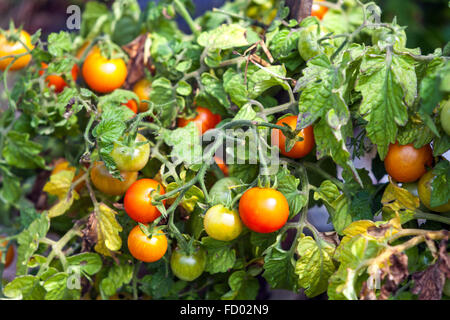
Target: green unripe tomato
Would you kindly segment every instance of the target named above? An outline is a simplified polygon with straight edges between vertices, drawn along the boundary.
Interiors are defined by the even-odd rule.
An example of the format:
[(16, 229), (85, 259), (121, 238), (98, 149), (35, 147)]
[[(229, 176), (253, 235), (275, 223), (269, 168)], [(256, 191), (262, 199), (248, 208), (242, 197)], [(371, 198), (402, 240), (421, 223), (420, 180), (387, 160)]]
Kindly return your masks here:
[(445, 204), (435, 207), (431, 207), (430, 202), (431, 204), (432, 181), (433, 183), (434, 177), (433, 170), (429, 170), (428, 172), (423, 175), (420, 179), (418, 183), (418, 191), (419, 197), (422, 203), (429, 209), (436, 212), (446, 212), (450, 211), (450, 200)]
[(204, 272), (206, 265), (206, 253), (204, 249), (200, 248), (196, 248), (192, 254), (188, 255), (181, 250), (178, 246), (172, 253), (170, 261), (170, 265), (173, 273), (180, 279), (186, 281), (192, 281), (196, 279)]
[(440, 115), (440, 119), (441, 125), (444, 130), (447, 134), (448, 135), (450, 135), (450, 100), (444, 102), (442, 107)]
[(221, 204), (225, 205), (229, 203), (236, 194), (238, 194), (240, 187), (235, 187), (241, 184), (238, 178), (232, 177), (227, 177), (218, 180), (212, 187), (210, 191), (210, 197), (213, 204)]
[[(149, 159), (150, 153), (150, 147), (148, 143), (139, 146), (135, 146), (131, 147), (122, 145), (119, 143), (114, 143), (114, 147), (111, 153), (111, 155), (116, 163), (117, 167), (120, 171), (138, 171), (145, 167)], [(135, 142), (143, 142), (148, 141), (142, 134), (137, 134)]]

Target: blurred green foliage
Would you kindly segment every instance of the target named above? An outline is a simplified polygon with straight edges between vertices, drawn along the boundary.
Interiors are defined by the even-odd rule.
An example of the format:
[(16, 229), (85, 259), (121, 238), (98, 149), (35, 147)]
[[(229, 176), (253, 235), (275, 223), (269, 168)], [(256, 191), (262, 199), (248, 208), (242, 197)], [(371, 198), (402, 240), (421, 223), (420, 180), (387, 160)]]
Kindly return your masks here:
[(383, 21), (392, 21), (393, 17), (397, 17), (397, 22), (403, 26), (407, 26), (406, 32), (408, 40), (407, 45), (409, 48), (421, 47), (424, 54), (433, 52), (434, 48), (446, 46), (444, 45), (450, 41), (450, 1), (446, 0), (377, 0), (376, 3), (383, 9)]

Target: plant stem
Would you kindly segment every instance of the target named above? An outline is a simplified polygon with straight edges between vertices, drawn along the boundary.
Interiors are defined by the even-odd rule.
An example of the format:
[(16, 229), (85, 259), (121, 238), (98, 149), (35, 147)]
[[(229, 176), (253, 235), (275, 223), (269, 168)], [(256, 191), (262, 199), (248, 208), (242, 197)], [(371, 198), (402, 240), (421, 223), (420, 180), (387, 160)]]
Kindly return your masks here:
[(186, 22), (195, 36), (198, 37), (200, 33), (201, 29), (194, 21), (187, 10), (183, 3), (179, 0), (173, 0), (176, 9)]
[(415, 218), (420, 219), (425, 219), (438, 222), (444, 223), (450, 225), (450, 218), (440, 215), (430, 213), (426, 213), (421, 211), (416, 210), (415, 215), (414, 213)]

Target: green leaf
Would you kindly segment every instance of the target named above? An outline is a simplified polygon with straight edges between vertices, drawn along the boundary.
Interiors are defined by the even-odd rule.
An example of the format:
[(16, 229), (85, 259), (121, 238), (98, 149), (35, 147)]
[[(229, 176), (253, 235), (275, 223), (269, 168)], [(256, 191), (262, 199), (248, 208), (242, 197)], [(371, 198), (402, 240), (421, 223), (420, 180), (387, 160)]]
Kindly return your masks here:
[(306, 198), (301, 192), (298, 188), (299, 182), (300, 184), (300, 179), (292, 175), (287, 168), (282, 168), (284, 169), (279, 170), (276, 176), (278, 184), (277, 190), (281, 192), (286, 198), (288, 202), (289, 206), (289, 219), (295, 217), (306, 204)]
[(169, 79), (162, 77), (157, 79), (152, 82), (152, 89), (149, 95), (149, 99), (151, 102), (151, 106), (154, 106), (154, 110), (158, 113), (159, 117), (158, 117), (164, 126), (168, 126), (175, 120), (179, 106), (178, 101), (176, 97), (174, 88), (172, 84)]
[(223, 78), (223, 84), (224, 90), (228, 93), (230, 97), (232, 102), (241, 107), (243, 105), (248, 101), (248, 92), (247, 88), (244, 83), (244, 77), (241, 73), (237, 73), (234, 69), (230, 68), (224, 73)]
[(49, 229), (50, 225), (49, 218), (44, 214), (42, 214), (30, 224), (28, 228), (22, 231), (19, 235), (17, 239), (19, 245), (17, 251), (18, 256), (17, 260), (16, 273), (18, 275), (22, 275), (26, 274), (28, 261), (38, 248), (39, 240), (45, 237)]
[(242, 270), (233, 272), (227, 281), (231, 289), (230, 291), (225, 294), (220, 298), (223, 300), (254, 300), (258, 294), (259, 286), (258, 280), (250, 275), (248, 275), (245, 271)]
[(268, 89), (279, 85), (288, 91), (288, 85), (283, 78), (286, 76), (286, 69), (282, 66), (275, 66), (263, 67), (250, 74), (248, 77), (248, 85), (247, 83), (248, 93), (249, 97), (253, 99), (259, 96)]
[(24, 276), (19, 276), (14, 279), (4, 287), (3, 293), (8, 297), (13, 299), (34, 300), (43, 300), (46, 292), (44, 288), (42, 287), (38, 278), (29, 274)]
[(433, 173), (434, 177), (431, 184), (431, 192), (430, 207), (436, 207), (447, 204), (450, 200), (450, 166), (449, 161), (440, 161), (433, 169)]
[(205, 271), (206, 271), (212, 274), (226, 272), (234, 266), (236, 259), (236, 253), (234, 249), (232, 249), (230, 242), (226, 242), (213, 239), (209, 237), (202, 237), (202, 243), (207, 252), (207, 259)]
[(95, 253), (90, 253), (86, 252), (82, 253), (68, 257), (67, 260), (68, 265), (79, 268), (81, 272), (89, 275), (93, 275), (100, 271), (102, 265), (102, 261), (99, 255)]
[(39, 144), (29, 140), (29, 134), (13, 131), (9, 131), (6, 137), (3, 149), (3, 156), (7, 163), (12, 166), (22, 169), (26, 169), (43, 168), (45, 165), (45, 160), (39, 155), (42, 150), (42, 146)]
[(300, 258), (296, 261), (295, 272), (298, 276), (298, 283), (300, 287), (305, 289), (305, 293), (309, 298), (314, 297), (326, 291), (328, 287), (328, 281), (330, 277), (335, 271), (335, 266), (333, 260), (333, 256), (335, 247), (320, 239), (316, 242), (313, 238), (306, 236), (299, 241), (297, 248), (297, 253)]
[(239, 47), (248, 46), (258, 41), (259, 41), (259, 36), (255, 32), (240, 25), (236, 24), (224, 24), (219, 27), (213, 30), (204, 32), (201, 33), (197, 40), (200, 45), (207, 48), (212, 50), (217, 49), (230, 49), (235, 47)]
[(374, 52), (369, 51), (364, 57), (361, 66), (361, 70), (356, 87), (357, 91), (361, 92), (363, 98), (360, 108), (360, 112), (364, 119), (368, 121), (366, 128), (367, 135), (373, 143), (377, 145), (379, 155), (381, 159), (385, 158), (389, 144), (395, 143), (398, 131), (398, 126), (404, 126), (408, 119), (407, 109), (414, 101), (417, 89), (417, 80), (414, 65), (414, 61), (407, 57), (394, 54), (381, 55)]
[(217, 105), (215, 108), (212, 108), (213, 113), (225, 115), (226, 114), (226, 110), (230, 107), (230, 103), (222, 83), (218, 78), (214, 76), (209, 73), (202, 73), (201, 77), (201, 81), (207, 94), (211, 97), (215, 99), (219, 104), (225, 108), (220, 109)]
[(113, 264), (109, 270), (107, 276), (101, 280), (99, 287), (104, 296), (111, 296), (115, 294), (118, 289), (122, 287), (122, 285), (127, 284), (130, 282), (133, 276), (133, 265), (130, 264), (123, 258), (120, 264)]
[(66, 273), (60, 272), (53, 275), (46, 280), (43, 285), (47, 292), (45, 296), (45, 300), (66, 300), (70, 298), (73, 299), (79, 299), (80, 295), (80, 290), (72, 289), (68, 289), (68, 277), (69, 277)]
[(192, 92), (192, 87), (185, 81), (181, 81), (177, 83), (179, 84), (178, 85), (176, 89), (176, 92), (181, 95), (186, 96), (190, 95)]
[(171, 155), (172, 161), (176, 164), (183, 162), (188, 166), (192, 166), (201, 163), (202, 149), (200, 142), (200, 137), (198, 129), (196, 125), (191, 121), (187, 126), (173, 130), (164, 130), (163, 135), (164, 142), (168, 145), (172, 147)]
[(264, 258), (264, 272), (262, 276), (266, 279), (272, 289), (280, 289), (295, 290), (297, 282), (295, 274), (295, 270), (293, 258), (291, 253), (282, 249), (277, 246), (273, 246), (268, 249), (266, 254)]
[(58, 32), (60, 33), (51, 33), (48, 37), (48, 52), (52, 55), (56, 57), (63, 56), (64, 53), (71, 52), (73, 49), (73, 45), (72, 40), (69, 33), (62, 31)]

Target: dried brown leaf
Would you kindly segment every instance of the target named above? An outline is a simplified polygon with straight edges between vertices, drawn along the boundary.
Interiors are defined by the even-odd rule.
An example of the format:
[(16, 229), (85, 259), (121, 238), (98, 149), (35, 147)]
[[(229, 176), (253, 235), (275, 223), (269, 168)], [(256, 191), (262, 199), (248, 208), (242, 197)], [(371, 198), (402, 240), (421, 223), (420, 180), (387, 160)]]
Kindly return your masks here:
[(82, 232), (82, 247), (81, 252), (88, 252), (92, 251), (93, 248), (97, 242), (97, 220), (96, 216), (94, 212), (93, 212), (89, 215), (88, 220), (86, 226), (81, 232)]
[(401, 252), (402, 253), (396, 253), (391, 255), (389, 259), (389, 265), (382, 269), (381, 279), (385, 281), (383, 284), (380, 291), (380, 299), (384, 300), (388, 299), (391, 293), (395, 292), (399, 284), (407, 278), (409, 274), (408, 269), (408, 258), (405, 253)]
[(146, 56), (145, 49), (145, 44), (149, 35), (148, 33), (141, 35), (127, 45), (122, 47), (124, 51), (128, 54), (129, 60), (127, 66), (128, 73), (127, 78), (124, 85), (124, 88), (131, 89), (133, 84), (145, 76), (145, 69), (149, 70), (154, 75), (155, 69), (148, 53)]

